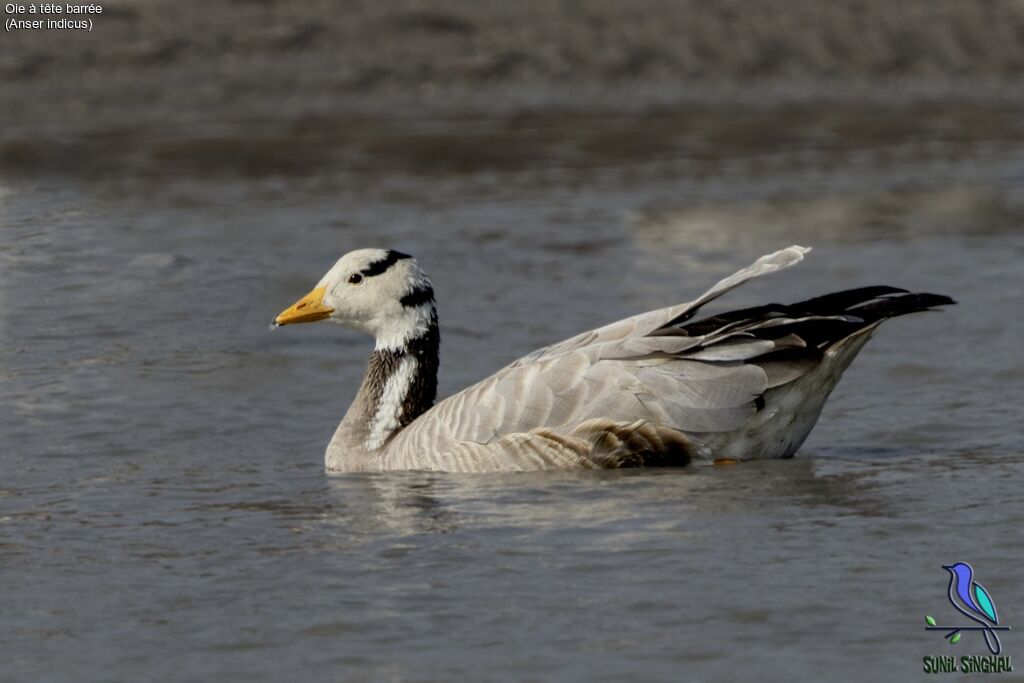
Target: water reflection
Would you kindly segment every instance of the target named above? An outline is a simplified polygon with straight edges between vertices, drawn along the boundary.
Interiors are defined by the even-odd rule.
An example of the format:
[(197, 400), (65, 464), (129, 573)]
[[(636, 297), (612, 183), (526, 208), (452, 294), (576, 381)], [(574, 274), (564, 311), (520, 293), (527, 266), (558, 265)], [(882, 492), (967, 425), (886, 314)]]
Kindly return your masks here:
[(351, 526), (379, 534), (384, 533), (394, 536), (401, 536), (425, 533), (446, 533), (458, 529), (458, 514), (438, 498), (436, 491), (438, 479), (444, 476), (426, 472), (400, 472), (384, 474), (369, 473), (326, 476), (328, 493), (338, 509), (345, 509), (345, 519), (339, 531)]
[[(695, 518), (713, 525), (725, 515), (749, 513), (752, 506), (808, 510), (817, 518), (826, 508), (840, 515), (871, 517), (887, 514), (887, 497), (877, 494), (870, 471), (825, 471), (817, 461), (806, 457), (784, 461), (754, 462), (728, 467), (694, 467), (689, 469), (465, 475), (422, 472), (357, 474), (326, 476), (326, 502), (307, 521), (333, 529), (333, 533), (359, 536), (369, 539), (466, 532), (471, 534), (497, 531), (530, 534), (559, 533), (565, 529), (592, 533), (591, 543), (608, 550), (628, 548), (653, 534), (671, 530), (693, 534)], [(279, 508), (280, 515), (293, 510)]]
[(668, 249), (680, 254), (687, 272), (701, 273), (708, 268), (708, 253), (735, 256), (736, 249), (758, 252), (792, 242), (813, 245), (854, 245), (883, 240), (897, 244), (925, 236), (932, 238), (947, 236), (991, 236), (1003, 233), (1017, 233), (1024, 218), (1024, 207), (1016, 196), (1015, 183), (1003, 186), (955, 184), (925, 189), (866, 191), (855, 186), (801, 196), (790, 193), (756, 197), (693, 201), (682, 207), (663, 206), (631, 214), (630, 223), (640, 249), (661, 253)]

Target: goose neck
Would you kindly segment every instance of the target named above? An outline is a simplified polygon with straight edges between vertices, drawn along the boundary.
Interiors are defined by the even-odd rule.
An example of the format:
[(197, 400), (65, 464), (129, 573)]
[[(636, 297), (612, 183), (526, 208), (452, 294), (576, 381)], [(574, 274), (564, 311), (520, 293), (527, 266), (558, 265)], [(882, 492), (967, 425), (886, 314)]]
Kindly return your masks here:
[(382, 345), (379, 340), (369, 359), (361, 388), (343, 423), (349, 423), (355, 440), (368, 452), (378, 451), (397, 433), (433, 405), (436, 395), (440, 337), (435, 313), (426, 325), (413, 336), (406, 336), (399, 344)]

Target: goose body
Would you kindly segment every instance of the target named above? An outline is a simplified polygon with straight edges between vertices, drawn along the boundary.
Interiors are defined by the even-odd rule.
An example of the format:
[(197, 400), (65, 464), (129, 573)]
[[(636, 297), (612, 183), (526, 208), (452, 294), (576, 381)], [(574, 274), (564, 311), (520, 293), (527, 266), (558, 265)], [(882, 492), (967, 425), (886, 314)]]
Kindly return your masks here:
[(373, 335), (376, 340), (360, 390), (329, 443), (324, 464), (329, 471), (434, 470), (461, 472), (515, 471), (689, 464), (694, 461), (792, 457), (809, 433), (840, 376), (884, 319), (954, 302), (947, 297), (881, 286), (842, 291), (790, 305), (772, 304), (705, 317), (697, 315), (703, 305), (751, 279), (789, 267), (801, 261), (808, 249), (795, 246), (765, 256), (712, 287), (694, 301), (630, 317), (538, 350), (510, 364), (489, 377), (434, 405), (440, 340), (434, 293), (430, 281), (410, 256), (392, 250), (364, 249), (345, 254), (308, 295), (274, 319), (278, 325), (326, 319)]

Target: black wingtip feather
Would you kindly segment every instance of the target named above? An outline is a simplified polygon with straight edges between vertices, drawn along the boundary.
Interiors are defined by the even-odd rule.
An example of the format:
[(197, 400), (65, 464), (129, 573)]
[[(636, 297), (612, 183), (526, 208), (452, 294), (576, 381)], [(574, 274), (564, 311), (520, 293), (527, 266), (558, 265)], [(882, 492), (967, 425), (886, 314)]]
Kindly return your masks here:
[[(780, 339), (789, 335), (796, 335), (811, 348), (823, 350), (866, 327), (874, 325), (885, 319), (957, 303), (949, 296), (927, 293), (914, 293), (888, 286), (872, 286), (836, 292), (788, 305), (773, 304), (728, 312), (690, 322), (671, 329), (672, 333), (693, 336), (715, 335), (720, 332), (742, 333), (758, 339)], [(789, 318), (774, 325), (761, 325), (767, 320)], [(656, 331), (662, 335), (668, 331)]]
[(870, 322), (911, 313), (929, 310), (937, 306), (952, 305), (956, 303), (953, 299), (947, 296), (928, 293), (907, 293), (903, 294), (882, 296), (850, 307), (848, 311)]
[(790, 313), (799, 313), (805, 315), (834, 315), (870, 300), (883, 296), (909, 293), (908, 290), (884, 285), (868, 286), (835, 292), (792, 304), (787, 307)]

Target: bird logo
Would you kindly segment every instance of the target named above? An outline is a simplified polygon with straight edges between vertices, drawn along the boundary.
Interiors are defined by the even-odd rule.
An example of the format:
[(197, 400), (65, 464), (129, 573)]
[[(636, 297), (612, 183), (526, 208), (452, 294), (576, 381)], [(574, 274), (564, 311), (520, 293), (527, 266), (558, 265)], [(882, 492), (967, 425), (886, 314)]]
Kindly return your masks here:
[(926, 631), (946, 631), (945, 636), (952, 645), (959, 642), (964, 631), (981, 631), (989, 651), (995, 656), (1001, 652), (1001, 643), (997, 631), (1010, 631), (1010, 626), (1000, 626), (995, 604), (987, 590), (978, 582), (974, 580), (974, 571), (970, 564), (963, 562), (942, 566), (950, 575), (947, 596), (952, 606), (960, 613), (979, 625), (959, 626), (938, 626), (934, 617), (926, 616)]

